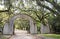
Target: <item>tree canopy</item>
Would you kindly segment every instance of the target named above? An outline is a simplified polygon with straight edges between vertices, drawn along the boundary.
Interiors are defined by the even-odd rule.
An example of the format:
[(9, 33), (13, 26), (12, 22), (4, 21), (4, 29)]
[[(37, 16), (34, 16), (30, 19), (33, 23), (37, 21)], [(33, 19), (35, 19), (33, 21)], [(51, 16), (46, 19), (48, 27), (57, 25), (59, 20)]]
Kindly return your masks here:
[[(0, 20), (1, 22), (0, 22), (1, 24), (4, 24), (6, 20), (8, 20), (11, 17), (16, 14), (23, 13), (23, 14), (26, 14), (30, 16), (36, 21), (37, 26), (39, 26), (41, 22), (43, 25), (49, 24), (49, 27), (51, 25), (51, 26), (55, 26), (55, 25), (52, 24), (56, 23), (56, 26), (59, 26), (59, 24), (57, 25), (57, 23), (59, 23), (59, 20), (58, 20), (60, 16), (60, 1), (59, 0), (0, 0), (0, 6), (1, 8), (0, 8), (0, 14), (2, 14), (2, 16), (0, 16)], [(4, 14), (5, 14), (5, 15)], [(4, 15), (4, 16), (3, 16)]]

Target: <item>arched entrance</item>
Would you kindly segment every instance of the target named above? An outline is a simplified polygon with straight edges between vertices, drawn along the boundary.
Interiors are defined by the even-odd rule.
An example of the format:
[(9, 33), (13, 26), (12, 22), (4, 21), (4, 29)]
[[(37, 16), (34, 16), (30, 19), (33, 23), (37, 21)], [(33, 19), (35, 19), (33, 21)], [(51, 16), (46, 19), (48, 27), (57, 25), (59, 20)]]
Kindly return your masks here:
[(19, 34), (24, 33), (22, 34), (26, 33), (30, 33), (30, 27), (29, 20), (28, 20), (24, 18), (18, 18), (14, 20), (14, 34), (17, 34), (21, 33)]
[(33, 19), (29, 16), (25, 14), (19, 14), (15, 15), (9, 19), (9, 23), (6, 23), (4, 26), (3, 30), (3, 34), (13, 34), (14, 30), (13, 28), (14, 28), (13, 24), (14, 26), (14, 20), (18, 18), (24, 18), (28, 20), (29, 20), (30, 28), (30, 33), (33, 34), (37, 33), (37, 26), (35, 26), (35, 23)]

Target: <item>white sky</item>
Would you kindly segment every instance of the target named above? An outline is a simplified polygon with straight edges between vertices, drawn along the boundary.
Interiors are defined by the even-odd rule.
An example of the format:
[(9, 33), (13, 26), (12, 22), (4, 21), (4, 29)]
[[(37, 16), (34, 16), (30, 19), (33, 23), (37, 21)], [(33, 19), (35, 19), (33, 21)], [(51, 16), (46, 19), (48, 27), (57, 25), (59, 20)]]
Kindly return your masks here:
[(60, 0), (57, 0), (59, 4)]

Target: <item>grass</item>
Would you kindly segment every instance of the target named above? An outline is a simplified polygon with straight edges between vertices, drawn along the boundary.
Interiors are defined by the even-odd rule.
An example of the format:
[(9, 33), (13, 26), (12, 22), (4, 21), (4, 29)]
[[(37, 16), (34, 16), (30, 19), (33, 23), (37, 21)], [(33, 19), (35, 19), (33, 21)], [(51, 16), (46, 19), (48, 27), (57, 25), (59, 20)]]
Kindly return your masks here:
[(51, 38), (60, 39), (60, 34), (42, 34), (43, 36)]
[(56, 38), (60, 38), (60, 35), (56, 34), (43, 34), (44, 36)]
[(5, 36), (1, 35), (0, 34), (0, 39), (7, 39)]

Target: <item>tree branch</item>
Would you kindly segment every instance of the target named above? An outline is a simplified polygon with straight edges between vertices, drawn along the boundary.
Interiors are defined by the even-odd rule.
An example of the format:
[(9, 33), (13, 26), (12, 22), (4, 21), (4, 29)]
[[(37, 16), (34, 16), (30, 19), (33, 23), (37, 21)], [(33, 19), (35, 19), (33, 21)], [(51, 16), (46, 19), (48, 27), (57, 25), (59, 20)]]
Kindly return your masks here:
[(10, 10), (0, 10), (0, 14), (2, 12), (8, 12)]
[(41, 3), (40, 1), (36, 0), (38, 5), (43, 7), (51, 11), (55, 14), (59, 15), (60, 13), (56, 11), (55, 11), (47, 6), (46, 6), (42, 4)]
[(50, 0), (44, 0), (50, 3), (60, 12), (60, 7), (57, 3), (53, 1), (53, 2), (48, 1)]

